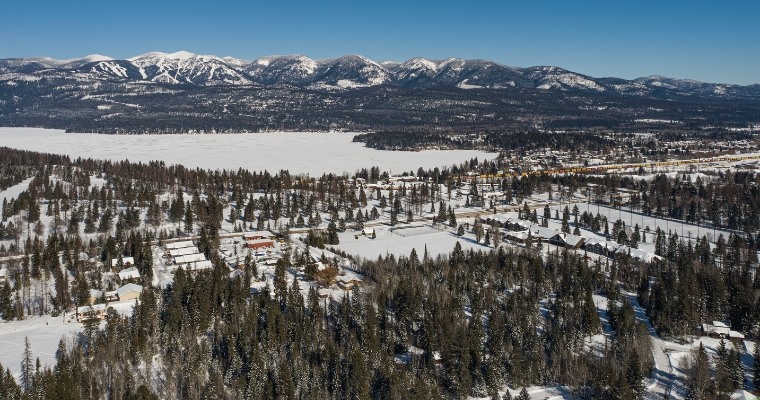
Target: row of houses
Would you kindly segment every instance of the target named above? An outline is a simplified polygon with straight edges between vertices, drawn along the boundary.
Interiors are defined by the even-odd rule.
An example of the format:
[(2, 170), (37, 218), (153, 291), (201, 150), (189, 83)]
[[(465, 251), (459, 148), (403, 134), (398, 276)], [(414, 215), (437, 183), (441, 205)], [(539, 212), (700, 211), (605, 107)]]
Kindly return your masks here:
[(165, 250), (164, 257), (172, 260), (166, 264), (166, 272), (175, 273), (180, 267), (192, 272), (211, 269), (213, 265), (211, 261), (207, 260), (205, 254), (200, 253), (198, 248), (194, 245), (192, 241), (181, 241), (168, 243), (163, 246)]
[(483, 222), (488, 225), (495, 225), (506, 230), (504, 234), (504, 239), (523, 244), (527, 243), (529, 237), (534, 243), (539, 241), (560, 247), (576, 250), (583, 250), (608, 257), (618, 254), (626, 254), (639, 261), (651, 262), (659, 257), (644, 250), (593, 237), (585, 237), (561, 232), (553, 229), (545, 228), (535, 224), (526, 224), (526, 221), (514, 219), (503, 214), (496, 214), (484, 218)]

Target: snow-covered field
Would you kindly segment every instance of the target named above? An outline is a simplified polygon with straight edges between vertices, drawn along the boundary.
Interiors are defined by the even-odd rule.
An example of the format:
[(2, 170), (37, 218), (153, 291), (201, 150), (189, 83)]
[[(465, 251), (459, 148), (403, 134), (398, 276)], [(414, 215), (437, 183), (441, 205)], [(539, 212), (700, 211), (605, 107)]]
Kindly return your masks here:
[(28, 337), (32, 353), (35, 360), (38, 356), (42, 366), (51, 366), (55, 364), (55, 354), (59, 342), (62, 337), (69, 343), (73, 340), (77, 333), (83, 331), (83, 324), (70, 320), (68, 314), (65, 319), (61, 316), (57, 317), (46, 316), (38, 317), (30, 317), (26, 320), (20, 321), (7, 322), (0, 324), (0, 361), (4, 368), (9, 368), (16, 377), (20, 376), (20, 365), (24, 348), (24, 338)]
[[(80, 332), (84, 331), (84, 325), (76, 321), (73, 313), (69, 313), (64, 316), (53, 317), (48, 315), (42, 316), (32, 316), (23, 321), (0, 322), (0, 362), (4, 368), (9, 368), (16, 378), (20, 377), (22, 354), (24, 350), (24, 338), (28, 338), (33, 359), (39, 358), (42, 366), (53, 366), (55, 362), (55, 355), (59, 342), (62, 338), (66, 341), (69, 348)], [(133, 308), (134, 302), (113, 302), (108, 305), (114, 308), (118, 313), (124, 316), (131, 315)], [(101, 322), (100, 328), (105, 327), (105, 322)]]
[(492, 248), (476, 243), (473, 235), (467, 234), (461, 238), (450, 231), (443, 231), (416, 236), (404, 237), (390, 231), (388, 226), (381, 227), (374, 227), (376, 235), (375, 240), (365, 236), (355, 237), (356, 232), (350, 230), (339, 234), (340, 242), (336, 247), (350, 254), (357, 255), (369, 259), (375, 259), (380, 255), (392, 254), (396, 256), (402, 255), (409, 256), (412, 249), (416, 249), (417, 254), (421, 258), (427, 246), (429, 256), (434, 257), (439, 254), (448, 254), (453, 250), (458, 240), (465, 251), (469, 249), (488, 251)]
[(166, 164), (181, 164), (187, 167), (199, 167), (209, 169), (234, 169), (243, 168), (253, 171), (267, 170), (273, 173), (285, 168), (292, 173), (307, 173), (313, 176), (319, 176), (323, 173), (353, 173), (358, 169), (378, 166), (382, 170), (398, 173), (416, 171), (420, 167), (428, 168), (450, 166), (476, 157), (480, 160), (495, 158), (497, 154), (471, 150), (433, 150), (417, 152), (384, 151), (367, 148), (364, 144), (351, 142), (355, 133), (333, 132), (283, 132), (209, 135), (104, 135), (81, 133), (66, 133), (61, 130), (30, 128), (0, 128), (0, 143), (8, 147), (87, 158), (139, 161), (163, 160)]

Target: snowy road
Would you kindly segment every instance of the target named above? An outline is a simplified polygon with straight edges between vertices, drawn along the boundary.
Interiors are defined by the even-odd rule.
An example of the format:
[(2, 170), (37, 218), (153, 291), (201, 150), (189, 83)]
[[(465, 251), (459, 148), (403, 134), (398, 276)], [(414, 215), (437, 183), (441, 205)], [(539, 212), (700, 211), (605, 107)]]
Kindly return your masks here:
[[(657, 334), (637, 299), (635, 293), (624, 292), (633, 308), (637, 320), (645, 324), (651, 336), (653, 353), (655, 364), (652, 380), (647, 386), (647, 398), (662, 398), (666, 394), (670, 396), (673, 377), (674, 377), (672, 365), (665, 351), (665, 343)], [(659, 394), (663, 396), (655, 396)]]

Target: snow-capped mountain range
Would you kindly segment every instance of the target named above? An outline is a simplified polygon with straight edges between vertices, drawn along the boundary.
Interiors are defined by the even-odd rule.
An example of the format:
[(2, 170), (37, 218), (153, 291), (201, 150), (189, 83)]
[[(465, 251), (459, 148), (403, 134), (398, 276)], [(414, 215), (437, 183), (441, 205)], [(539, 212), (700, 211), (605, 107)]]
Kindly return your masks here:
[(162, 84), (208, 86), (229, 85), (234, 86), (288, 84), (315, 90), (341, 90), (382, 85), (416, 88), (451, 86), (468, 89), (530, 88), (534, 89), (593, 92), (654, 98), (692, 97), (729, 98), (760, 98), (760, 84), (745, 86), (726, 84), (716, 84), (654, 76), (628, 80), (617, 78), (596, 78), (555, 67), (538, 66), (526, 68), (512, 67), (485, 60), (466, 60), (455, 58), (436, 60), (415, 58), (402, 62), (384, 61), (379, 63), (358, 55), (346, 55), (335, 59), (313, 60), (303, 55), (269, 56), (250, 61), (233, 58), (202, 55), (182, 51), (173, 53), (153, 52), (122, 60), (99, 55), (91, 55), (80, 59), (58, 60), (48, 58), (0, 59), (0, 81), (31, 80), (46, 78), (63, 78), (81, 80), (129, 81)]

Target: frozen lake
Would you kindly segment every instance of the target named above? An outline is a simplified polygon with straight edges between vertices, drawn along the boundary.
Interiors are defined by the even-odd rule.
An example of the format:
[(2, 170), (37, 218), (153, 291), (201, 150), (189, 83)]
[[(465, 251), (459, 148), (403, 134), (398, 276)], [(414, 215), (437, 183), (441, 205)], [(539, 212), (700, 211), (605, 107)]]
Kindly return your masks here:
[(87, 158), (118, 160), (143, 161), (161, 160), (169, 164), (181, 164), (187, 167), (200, 167), (206, 169), (234, 169), (243, 168), (253, 171), (264, 171), (275, 172), (286, 168), (292, 173), (307, 173), (313, 176), (325, 173), (352, 173), (359, 169), (377, 166), (383, 171), (398, 173), (412, 171), (416, 172), (419, 167), (428, 168), (448, 166), (476, 157), (481, 161), (494, 158), (497, 154), (470, 150), (433, 150), (417, 152), (384, 151), (367, 148), (361, 143), (352, 143), (353, 133), (333, 133), (289, 132), (204, 135), (105, 135), (81, 133), (66, 133), (60, 130), (29, 128), (0, 128), (0, 146)]

